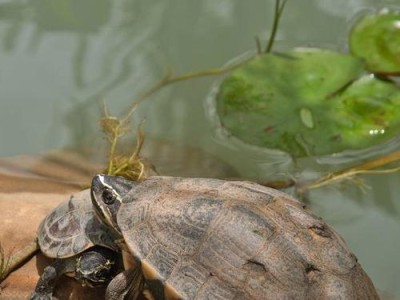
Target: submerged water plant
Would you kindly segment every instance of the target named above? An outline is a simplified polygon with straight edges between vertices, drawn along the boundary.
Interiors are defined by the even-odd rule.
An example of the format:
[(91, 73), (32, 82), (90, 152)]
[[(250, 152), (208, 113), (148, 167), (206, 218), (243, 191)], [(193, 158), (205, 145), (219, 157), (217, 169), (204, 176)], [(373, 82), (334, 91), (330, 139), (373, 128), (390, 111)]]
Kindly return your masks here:
[(7, 275), (7, 270), (9, 269), (10, 261), (10, 257), (5, 254), (5, 251), (0, 242), (0, 283)]
[(100, 123), (103, 132), (109, 144), (108, 164), (103, 173), (110, 175), (122, 176), (130, 180), (139, 181), (146, 177), (146, 167), (148, 166), (144, 160), (140, 157), (140, 153), (144, 140), (144, 134), (139, 125), (136, 134), (135, 146), (133, 150), (130, 154), (126, 155), (118, 152), (118, 143), (124, 135), (130, 132), (130, 122), (132, 114), (136, 107), (134, 105), (124, 118), (120, 118), (109, 115), (105, 108), (105, 115), (101, 118)]

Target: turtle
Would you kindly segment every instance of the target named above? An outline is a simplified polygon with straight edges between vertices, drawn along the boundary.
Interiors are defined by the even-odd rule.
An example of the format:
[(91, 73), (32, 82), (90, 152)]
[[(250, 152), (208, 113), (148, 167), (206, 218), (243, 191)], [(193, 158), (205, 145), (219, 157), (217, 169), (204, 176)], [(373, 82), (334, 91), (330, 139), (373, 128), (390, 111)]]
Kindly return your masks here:
[(95, 214), (90, 198), (90, 191), (87, 189), (71, 196), (68, 200), (63, 202), (44, 218), (40, 225), (37, 233), (39, 246), (42, 253), (46, 256), (55, 259), (52, 265), (45, 268), (30, 299), (35, 300), (39, 300), (52, 299), (54, 289), (59, 278), (64, 274), (74, 277), (80, 281), (83, 285), (93, 286), (104, 285), (108, 283), (114, 275), (119, 272), (119, 250), (114, 241), (113, 231), (99, 221)]
[[(126, 260), (131, 259), (131, 265), (126, 264), (124, 274), (142, 274), (134, 278), (145, 281), (153, 296), (156, 300), (254, 299), (379, 299), (372, 282), (342, 238), (320, 218), (314, 215), (305, 205), (286, 193), (247, 181), (228, 181), (216, 179), (152, 176), (140, 182), (131, 181), (121, 177), (98, 174), (92, 179), (91, 197), (96, 217), (118, 237), (116, 242)], [(126, 299), (117, 295), (124, 289), (137, 289), (144, 285), (135, 285), (127, 279), (124, 287), (118, 285), (120, 292), (114, 292), (111, 282), (107, 289), (110, 299)]]

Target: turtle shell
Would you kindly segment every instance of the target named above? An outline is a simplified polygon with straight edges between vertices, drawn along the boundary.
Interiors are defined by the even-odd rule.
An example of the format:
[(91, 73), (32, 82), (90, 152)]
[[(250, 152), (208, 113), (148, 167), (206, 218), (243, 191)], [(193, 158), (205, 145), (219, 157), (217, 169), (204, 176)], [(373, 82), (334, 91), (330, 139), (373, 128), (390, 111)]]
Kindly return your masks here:
[(38, 230), (38, 242), (42, 253), (51, 258), (64, 258), (76, 255), (95, 245), (103, 246), (115, 250), (117, 249), (114, 240), (113, 234), (108, 227), (102, 224), (95, 215), (90, 197), (90, 190), (88, 189), (71, 196), (69, 200), (63, 202), (49, 214), (45, 218), (41, 223)]
[(117, 221), (127, 246), (134, 257), (140, 261), (144, 276), (156, 299), (375, 299), (379, 299), (372, 283), (340, 236), (322, 220), (314, 215), (302, 204), (287, 194), (249, 182), (167, 177), (151, 177), (133, 188), (123, 199), (117, 217)]

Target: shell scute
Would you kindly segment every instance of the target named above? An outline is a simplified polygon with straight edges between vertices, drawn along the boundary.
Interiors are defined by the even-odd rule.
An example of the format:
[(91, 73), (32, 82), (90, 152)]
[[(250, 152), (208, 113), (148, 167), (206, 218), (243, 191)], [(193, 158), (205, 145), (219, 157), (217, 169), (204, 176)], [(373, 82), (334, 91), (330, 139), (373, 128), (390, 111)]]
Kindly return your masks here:
[(232, 200), (241, 201), (261, 207), (265, 207), (277, 200), (278, 198), (286, 195), (279, 191), (264, 187), (252, 182), (242, 181), (225, 181), (220, 191), (222, 197), (227, 200), (232, 199)]
[(154, 235), (161, 245), (168, 245), (168, 248), (180, 255), (186, 256), (191, 255), (196, 252), (202, 242), (204, 237), (208, 234), (208, 230), (213, 221), (218, 215), (225, 201), (219, 199), (201, 198), (195, 195), (184, 195), (184, 197), (175, 199), (167, 197), (161, 201), (154, 203), (148, 219), (148, 223)]
[(72, 245), (72, 251), (75, 253), (79, 253), (83, 250), (81, 249), (87, 249), (89, 244), (92, 242), (84, 235), (82, 234), (79, 235), (77, 235), (73, 241)]
[(132, 252), (137, 258), (142, 259), (146, 258), (154, 247), (158, 246), (158, 242), (150, 229), (147, 225), (142, 223), (135, 227), (130, 233), (126, 235), (125, 240), (126, 244), (130, 246)]
[(188, 259), (177, 265), (174, 270), (173, 275), (165, 282), (172, 286), (176, 286), (180, 287), (180, 291), (182, 298), (187, 299), (194, 299), (196, 295), (202, 286), (207, 280), (210, 275), (209, 271), (196, 262), (190, 259)]
[(163, 279), (168, 279), (168, 278), (173, 271), (175, 267), (179, 260), (179, 257), (175, 254), (163, 247), (154, 247), (146, 259), (147, 260), (153, 265), (156, 265), (160, 276)]
[[(224, 281), (215, 276), (209, 276), (207, 280), (203, 286), (198, 291), (195, 299), (220, 300), (234, 299), (238, 291)], [(243, 300), (249, 298), (243, 297)]]
[[(81, 229), (81, 218), (79, 208), (80, 207), (76, 208), (74, 204), (74, 197), (71, 197), (67, 205), (64, 205), (59, 206), (59, 209), (57, 209), (50, 214), (48, 218), (48, 230), (50, 235), (56, 237), (71, 237), (75, 236), (80, 233)], [(66, 210), (66, 206), (69, 208)]]
[[(306, 272), (307, 262), (298, 246), (290, 240), (284, 237), (277, 235), (271, 242), (265, 245), (265, 246), (253, 259), (260, 264), (264, 265), (266, 274), (265, 277), (274, 278), (275, 284), (281, 286), (282, 289), (286, 289), (305, 286), (307, 282)], [(252, 277), (253, 269), (248, 275)]]
[(125, 205), (123, 210), (121, 210), (118, 214), (118, 224), (121, 231), (125, 231), (127, 232), (131, 230), (136, 226), (144, 222), (146, 217), (147, 217), (149, 208), (149, 204), (145, 203), (144, 204), (140, 204), (136, 206), (133, 206)]
[(56, 251), (56, 255), (55, 257), (61, 258), (70, 256), (75, 253), (73, 249), (73, 244), (71, 243), (65, 243), (61, 246), (63, 247), (56, 247), (53, 245), (51, 245), (51, 249), (59, 249)]

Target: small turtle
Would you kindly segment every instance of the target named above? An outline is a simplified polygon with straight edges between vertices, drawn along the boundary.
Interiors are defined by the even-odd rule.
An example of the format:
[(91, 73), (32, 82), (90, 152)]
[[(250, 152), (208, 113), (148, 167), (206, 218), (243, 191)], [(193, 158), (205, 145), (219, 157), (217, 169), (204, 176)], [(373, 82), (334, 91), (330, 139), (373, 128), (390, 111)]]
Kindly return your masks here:
[[(372, 283), (340, 236), (320, 218), (316, 217), (299, 202), (286, 194), (254, 183), (211, 179), (182, 178), (154, 176), (140, 182), (133, 182), (120, 177), (98, 175), (92, 181), (91, 194), (93, 205), (99, 219), (120, 237), (118, 244), (126, 257), (130, 255), (134, 260), (132, 267), (125, 271), (123, 275), (142, 273), (155, 299), (242, 299), (379, 299)], [(110, 283), (107, 290), (108, 299), (124, 299), (120, 292), (126, 289), (138, 289), (140, 285), (134, 286), (128, 279), (121, 284)]]
[(64, 274), (75, 277), (85, 285), (93, 286), (105, 284), (109, 281), (117, 270), (118, 260), (118, 249), (114, 243), (115, 238), (112, 231), (106, 226), (101, 223), (95, 215), (92, 204), (90, 200), (90, 193), (88, 189), (69, 197), (70, 199), (62, 203), (49, 214), (41, 223), (38, 232), (38, 242), (42, 253), (47, 256), (55, 259), (53, 264), (45, 268), (36, 287), (35, 292), (31, 295), (31, 299), (39, 300), (52, 299), (54, 288), (60, 276)]

